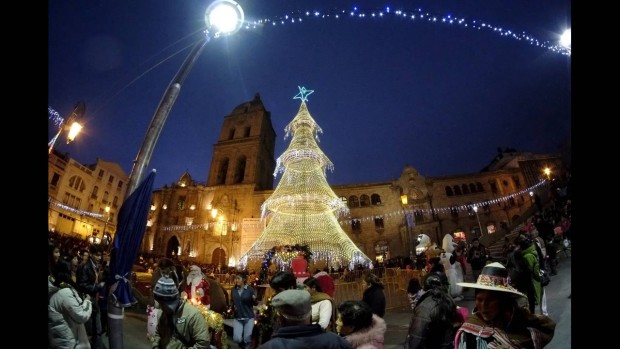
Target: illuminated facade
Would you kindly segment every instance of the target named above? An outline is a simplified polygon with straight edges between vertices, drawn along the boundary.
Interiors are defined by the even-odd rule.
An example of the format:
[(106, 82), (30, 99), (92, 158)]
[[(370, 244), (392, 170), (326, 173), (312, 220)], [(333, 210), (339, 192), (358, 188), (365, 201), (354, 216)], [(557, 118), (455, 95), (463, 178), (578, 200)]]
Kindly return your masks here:
[(69, 235), (90, 240), (94, 242), (101, 242), (101, 238), (111, 240), (116, 230), (117, 214), (125, 194), (128, 177), (118, 164), (100, 159), (93, 165), (84, 165), (53, 149), (48, 158), (48, 229), (65, 235)]
[[(502, 153), (479, 173), (434, 177), (424, 177), (411, 166), (405, 166), (398, 179), (391, 181), (331, 186), (332, 190), (348, 208), (349, 215), (337, 218), (341, 228), (360, 251), (373, 260), (409, 255), (413, 248), (418, 234), (425, 233), (440, 246), (444, 235), (450, 233), (470, 239), (477, 236), (492, 234), (517, 223), (519, 219), (534, 203), (529, 191), (542, 196), (547, 187), (541, 170), (547, 166), (553, 166), (555, 176), (562, 173), (562, 164), (559, 155), (541, 155), (508, 151)], [(218, 142), (214, 146), (212, 161), (206, 182), (194, 181), (189, 173), (182, 173), (177, 182), (155, 190), (142, 251), (169, 256), (173, 253), (184, 259), (216, 264), (236, 265), (260, 236), (269, 220), (262, 220), (262, 206), (274, 193), (274, 172), (277, 163), (274, 157), (275, 137), (270, 115), (257, 94), (253, 100), (240, 104), (224, 119)], [(214, 208), (218, 210), (215, 219), (212, 213)]]

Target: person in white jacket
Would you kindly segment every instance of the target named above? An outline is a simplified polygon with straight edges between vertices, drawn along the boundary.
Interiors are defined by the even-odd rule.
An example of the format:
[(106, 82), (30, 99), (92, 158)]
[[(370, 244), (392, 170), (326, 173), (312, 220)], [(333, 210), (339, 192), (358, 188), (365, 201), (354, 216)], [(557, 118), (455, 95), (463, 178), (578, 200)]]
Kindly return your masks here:
[(48, 340), (49, 348), (56, 349), (87, 349), (91, 348), (85, 326), (85, 322), (90, 318), (92, 310), (92, 304), (89, 296), (87, 295), (82, 299), (74, 287), (71, 278), (70, 264), (63, 260), (58, 263), (55, 275), (48, 276), (48, 294), (49, 298), (48, 307)]
[(319, 324), (323, 330), (330, 330), (335, 332), (336, 310), (334, 306), (333, 299), (327, 294), (323, 292), (317, 280), (313, 277), (306, 278), (303, 283), (305, 289), (309, 292), (311, 297), (312, 319), (312, 324)]

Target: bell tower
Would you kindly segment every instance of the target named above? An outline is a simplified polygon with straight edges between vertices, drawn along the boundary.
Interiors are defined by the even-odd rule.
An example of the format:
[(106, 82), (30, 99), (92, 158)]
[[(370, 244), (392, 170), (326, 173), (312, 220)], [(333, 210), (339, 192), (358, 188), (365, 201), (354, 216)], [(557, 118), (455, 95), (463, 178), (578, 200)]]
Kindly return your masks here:
[(276, 135), (270, 117), (270, 112), (265, 109), (258, 92), (251, 101), (245, 102), (235, 107), (229, 115), (225, 116), (218, 141), (213, 147), (213, 154), (207, 182), (208, 186), (244, 184), (255, 184), (255, 190), (268, 190), (273, 189), (275, 162), (274, 156)]

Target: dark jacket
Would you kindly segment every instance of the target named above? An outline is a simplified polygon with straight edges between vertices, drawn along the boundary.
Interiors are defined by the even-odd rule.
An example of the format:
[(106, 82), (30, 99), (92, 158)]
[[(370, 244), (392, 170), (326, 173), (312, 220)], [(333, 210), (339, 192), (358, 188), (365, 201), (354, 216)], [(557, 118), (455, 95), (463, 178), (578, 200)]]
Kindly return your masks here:
[(90, 295), (93, 300), (97, 299), (96, 295), (102, 288), (98, 282), (98, 276), (96, 270), (97, 266), (91, 257), (88, 261), (79, 265), (76, 272), (76, 278), (78, 289), (81, 293)]
[(431, 289), (422, 295), (417, 305), (414, 309), (405, 344), (405, 348), (412, 349), (446, 349), (454, 347), (454, 337), (458, 326), (457, 317), (456, 306), (453, 300), (444, 290), (438, 289)]
[(374, 314), (376, 314), (383, 319), (385, 313), (386, 305), (386, 300), (384, 292), (384, 288), (382, 285), (374, 284), (364, 290), (362, 301), (370, 306)]
[(301, 325), (281, 327), (274, 332), (270, 340), (259, 347), (261, 349), (313, 349), (317, 348), (326, 349), (352, 349), (351, 344), (342, 337), (332, 332), (326, 332), (317, 324), (310, 324), (306, 325)]

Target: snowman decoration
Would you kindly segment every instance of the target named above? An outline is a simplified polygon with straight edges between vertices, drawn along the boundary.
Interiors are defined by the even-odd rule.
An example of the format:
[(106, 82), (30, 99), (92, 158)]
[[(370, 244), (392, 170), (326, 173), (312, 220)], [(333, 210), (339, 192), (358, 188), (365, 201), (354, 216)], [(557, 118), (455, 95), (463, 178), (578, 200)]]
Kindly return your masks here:
[(444, 265), (445, 273), (449, 283), (449, 293), (455, 301), (459, 301), (463, 299), (462, 292), (463, 292), (462, 287), (457, 284), (464, 281), (461, 264), (456, 259), (456, 255), (454, 255), (454, 250), (457, 245), (453, 240), (453, 236), (450, 234), (446, 234), (443, 239), (442, 244), (442, 248), (444, 251), (440, 256), (440, 262)]

